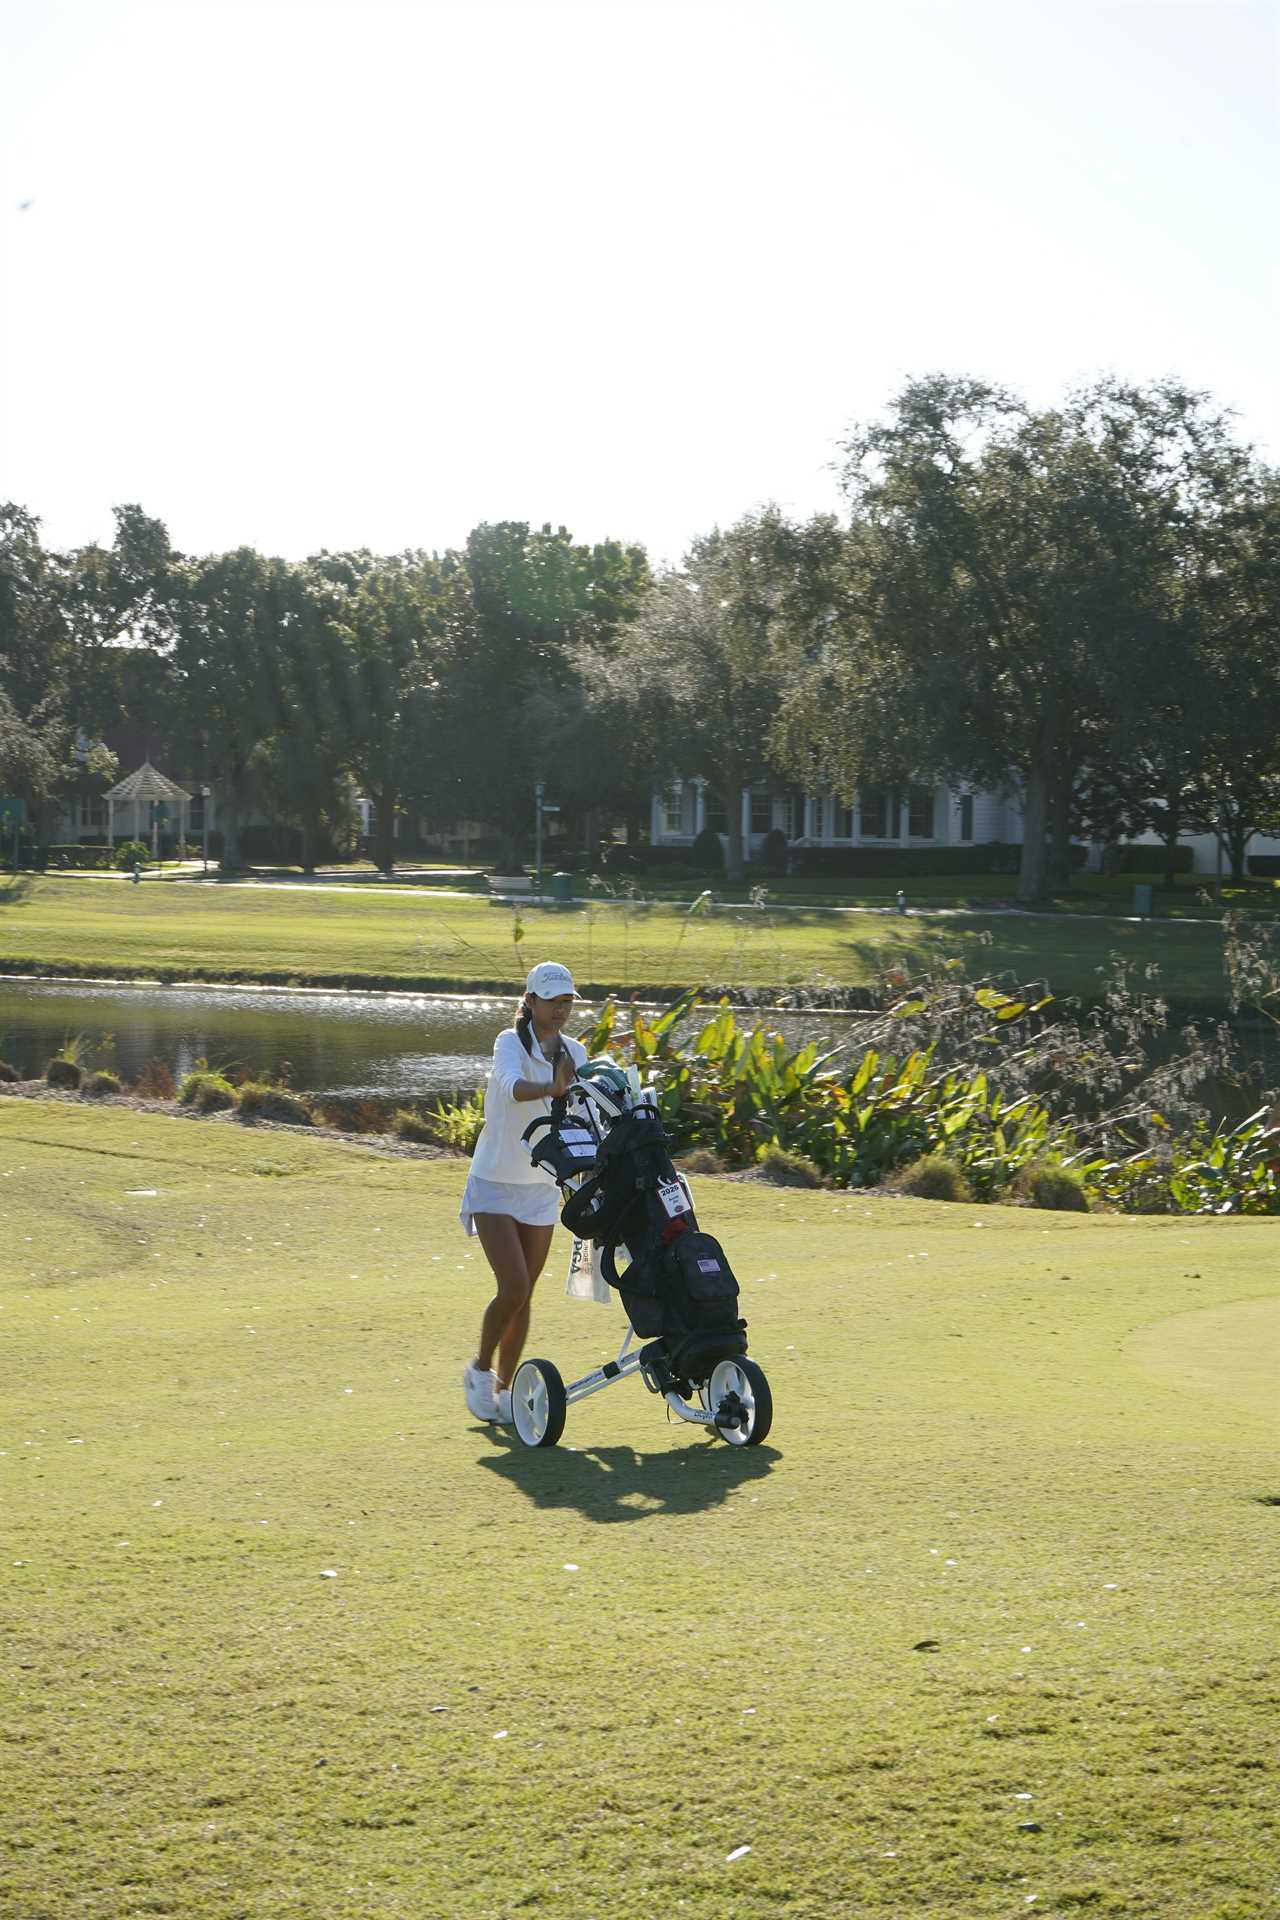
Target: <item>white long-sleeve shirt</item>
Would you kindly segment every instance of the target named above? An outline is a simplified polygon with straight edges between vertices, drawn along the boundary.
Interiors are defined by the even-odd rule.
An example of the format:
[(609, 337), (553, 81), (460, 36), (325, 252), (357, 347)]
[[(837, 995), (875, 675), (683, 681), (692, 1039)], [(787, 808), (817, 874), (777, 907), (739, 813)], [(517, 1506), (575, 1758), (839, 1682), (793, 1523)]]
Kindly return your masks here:
[[(515, 1101), (513, 1090), (517, 1081), (544, 1082), (550, 1089), (554, 1070), (543, 1054), (531, 1026), (527, 1052), (513, 1027), (502, 1031), (495, 1040), (492, 1066), (485, 1090), (485, 1122), (472, 1158), (472, 1172), (484, 1179), (514, 1184), (555, 1184), (550, 1172), (533, 1164), (521, 1135), (537, 1116), (550, 1114), (550, 1099)], [(568, 1035), (560, 1036), (577, 1068), (589, 1057), (584, 1044)]]

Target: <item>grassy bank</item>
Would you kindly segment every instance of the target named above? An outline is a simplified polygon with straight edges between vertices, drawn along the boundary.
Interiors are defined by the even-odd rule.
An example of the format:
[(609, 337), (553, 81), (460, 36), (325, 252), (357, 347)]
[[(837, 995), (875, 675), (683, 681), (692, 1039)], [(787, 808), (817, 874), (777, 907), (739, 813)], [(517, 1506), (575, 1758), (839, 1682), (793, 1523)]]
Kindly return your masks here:
[[(0, 1907), (27, 1920), (165, 1912), (185, 1920), (269, 1920), (341, 1912), (380, 1920), (778, 1916), (1144, 1915), (1161, 1920), (1267, 1920), (1280, 1900), (1273, 1736), (1280, 1663), (1274, 1647), (1276, 1228), (1272, 1223), (1079, 1218), (700, 1183), (700, 1209), (733, 1256), (778, 1411), (770, 1442), (744, 1455), (673, 1426), (635, 1381), (574, 1408), (562, 1448), (534, 1456), (464, 1415), (457, 1379), (486, 1286), (455, 1221), (461, 1165), (401, 1163), (294, 1136), (16, 1101), (0, 1103), (0, 1311), (7, 1365), (0, 1461), (6, 1531), (0, 1621), (10, 1694), (0, 1829)], [(534, 1340), (572, 1375), (607, 1350), (615, 1313), (563, 1299), (558, 1241)]]
[(530, 962), (551, 952), (566, 960), (582, 983), (612, 989), (674, 989), (699, 980), (720, 985), (866, 984), (896, 961), (914, 970), (958, 955), (975, 972), (1007, 969), (1020, 978), (1047, 977), (1057, 994), (1098, 992), (1100, 970), (1117, 954), (1140, 967), (1156, 964), (1163, 991), (1183, 1004), (1222, 1009), (1221, 933), (1215, 923), (1129, 922), (1070, 915), (1040, 918), (1002, 914), (956, 918), (811, 910), (779, 914), (742, 907), (691, 916), (677, 907), (614, 902), (561, 908), (499, 907), (488, 902), (405, 891), (383, 895), (245, 887), (123, 886), (103, 880), (21, 879), (0, 886), (0, 970), (347, 985), (507, 989), (522, 980)]

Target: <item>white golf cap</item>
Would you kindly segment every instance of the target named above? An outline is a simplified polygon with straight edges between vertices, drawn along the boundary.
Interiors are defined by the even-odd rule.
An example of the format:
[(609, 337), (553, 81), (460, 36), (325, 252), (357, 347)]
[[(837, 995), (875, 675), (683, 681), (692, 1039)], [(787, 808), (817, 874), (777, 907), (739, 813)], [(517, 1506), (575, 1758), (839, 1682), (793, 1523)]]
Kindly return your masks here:
[(558, 963), (547, 961), (534, 965), (528, 975), (526, 985), (527, 991), (542, 999), (551, 999), (565, 994), (576, 995), (576, 991), (571, 973), (566, 967)]

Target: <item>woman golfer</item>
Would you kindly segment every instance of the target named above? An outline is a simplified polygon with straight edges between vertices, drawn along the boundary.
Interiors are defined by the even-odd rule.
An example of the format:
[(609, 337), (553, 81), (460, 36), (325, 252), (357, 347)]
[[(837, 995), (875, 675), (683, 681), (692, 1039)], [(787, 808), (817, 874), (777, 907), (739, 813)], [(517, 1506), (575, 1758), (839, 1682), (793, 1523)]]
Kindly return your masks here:
[(498, 1034), (485, 1093), (484, 1121), (461, 1202), (461, 1219), (465, 1232), (477, 1235), (495, 1278), (496, 1293), (484, 1311), (475, 1361), (464, 1370), (464, 1394), (468, 1410), (479, 1419), (506, 1423), (511, 1420), (510, 1383), (527, 1339), (532, 1291), (545, 1263), (559, 1209), (559, 1194), (551, 1174), (532, 1164), (521, 1134), (537, 1115), (549, 1113), (551, 1097), (566, 1093), (580, 1065), (588, 1058), (585, 1046), (562, 1032), (576, 997), (572, 976), (565, 966), (547, 960), (532, 968), (512, 1027)]

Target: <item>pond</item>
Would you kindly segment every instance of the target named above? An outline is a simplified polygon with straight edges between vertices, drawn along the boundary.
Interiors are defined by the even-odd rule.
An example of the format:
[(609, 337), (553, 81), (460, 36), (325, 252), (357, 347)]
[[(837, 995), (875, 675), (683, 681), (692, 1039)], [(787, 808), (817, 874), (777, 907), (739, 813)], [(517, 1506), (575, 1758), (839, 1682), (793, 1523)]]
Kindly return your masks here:
[[(0, 980), (0, 1055), (28, 1078), (42, 1076), (49, 1058), (75, 1036), (83, 1038), (88, 1061), (133, 1081), (151, 1059), (161, 1060), (178, 1079), (202, 1056), (214, 1066), (284, 1077), (298, 1090), (348, 1099), (413, 1099), (468, 1090), (481, 1084), (491, 1058), (494, 1036), (513, 1016), (512, 997), (291, 991), (279, 989), (132, 986), (122, 983)], [(839, 1041), (848, 1033), (848, 1017), (826, 1013), (772, 1017), (769, 1021), (796, 1041), (829, 1032)], [(571, 1029), (580, 1032), (590, 1014), (586, 1002)]]
[[(203, 1056), (216, 1068), (280, 1077), (300, 1091), (321, 1096), (350, 1117), (365, 1109), (364, 1124), (404, 1103), (464, 1094), (483, 1083), (497, 1031), (512, 1019), (512, 997), (334, 992), (198, 985), (165, 987), (113, 983), (0, 979), (0, 1056), (29, 1078), (42, 1076), (50, 1057), (77, 1035), (84, 1044), (84, 1065), (108, 1066), (129, 1084), (152, 1059), (162, 1061), (177, 1080)], [(1235, 1031), (1249, 1065), (1240, 1079), (1210, 1082), (1199, 1094), (1216, 1118), (1241, 1119), (1259, 1103), (1262, 1088), (1280, 1082), (1280, 1054), (1274, 1030), (1240, 1025)], [(777, 1029), (795, 1046), (816, 1038), (826, 1047), (857, 1041), (857, 1017), (829, 1010), (782, 1014), (739, 1009), (739, 1018)], [(1181, 1038), (1171, 1033), (1152, 1049), (1162, 1059), (1181, 1047)], [(582, 1031), (593, 1009), (584, 1002), (573, 1030)]]

